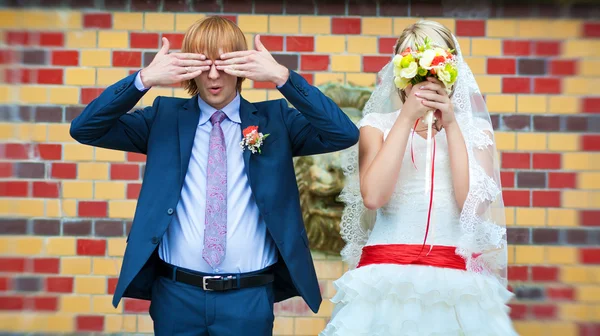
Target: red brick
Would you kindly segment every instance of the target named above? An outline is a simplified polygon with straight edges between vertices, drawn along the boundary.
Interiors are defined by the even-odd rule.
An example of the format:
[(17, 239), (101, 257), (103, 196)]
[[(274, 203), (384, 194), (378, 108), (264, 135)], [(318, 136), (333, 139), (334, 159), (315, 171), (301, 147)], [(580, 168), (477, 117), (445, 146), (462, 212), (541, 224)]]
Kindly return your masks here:
[(112, 15), (109, 13), (89, 13), (84, 15), (83, 20), (83, 24), (84, 28), (93, 28), (108, 29), (112, 28)]
[(301, 71), (327, 71), (329, 68), (330, 60), (328, 55), (301, 55)]
[(600, 113), (600, 98), (591, 98), (587, 97), (589, 98), (583, 98), (582, 105), (583, 105), (582, 110), (583, 112), (588, 113)]
[(546, 289), (546, 293), (548, 298), (554, 301), (557, 300), (567, 300), (572, 301), (575, 297), (575, 293), (573, 288), (569, 288), (563, 287), (564, 288), (553, 287), (549, 287), (547, 288)]
[(304, 52), (314, 52), (314, 36), (286, 36), (286, 47), (287, 51)]
[(127, 199), (137, 199), (139, 196), (141, 188), (141, 183), (131, 183), (127, 185)]
[(585, 22), (583, 26), (583, 36), (586, 37), (596, 38), (600, 37), (600, 22)]
[(596, 336), (600, 335), (600, 323), (588, 323), (584, 324), (579, 324), (578, 336)]
[(561, 161), (562, 159), (561, 154), (555, 153), (534, 153), (533, 156), (533, 169), (560, 169), (562, 165)]
[(539, 305), (534, 305), (531, 307), (534, 318), (539, 319), (555, 319), (557, 316), (557, 308), (555, 305), (545, 304), (537, 304)]
[(0, 291), (7, 291), (11, 289), (11, 283), (10, 285), (11, 279), (7, 277), (0, 277)]
[(390, 57), (386, 56), (363, 56), (362, 65), (363, 63), (363, 72), (370, 72), (377, 73), (391, 60)]
[(116, 287), (118, 282), (118, 278), (108, 278), (107, 281), (107, 294), (111, 294), (111, 295), (115, 293)]
[(107, 202), (101, 201), (80, 201), (78, 205), (78, 215), (81, 217), (107, 217), (107, 206), (108, 208)]
[(381, 53), (392, 55), (394, 53), (394, 49), (397, 42), (397, 38), (393, 37), (380, 37), (378, 41), (378, 52)]
[(600, 210), (581, 210), (580, 213), (580, 224), (583, 226), (600, 226)]
[(25, 267), (26, 261), (24, 258), (4, 258), (0, 257), (0, 272), (23, 272), (25, 271)]
[(179, 50), (182, 48), (182, 44), (184, 39), (184, 34), (178, 33), (166, 33), (161, 35), (164, 37), (168, 39), (170, 44), (170, 49), (175, 50)]
[(509, 304), (510, 310), (510, 315), (511, 319), (518, 320), (523, 320), (527, 318), (527, 305), (523, 304), (511, 303)]
[(229, 20), (235, 23), (237, 23), (237, 16), (235, 15), (218, 15), (221, 17)]
[(64, 35), (63, 33), (55, 32), (42, 32), (40, 35), (40, 45), (43, 46), (60, 47), (64, 46)]
[(61, 160), (62, 158), (62, 145), (58, 144), (37, 144), (37, 153), (40, 157), (40, 159), (45, 160)]
[(21, 31), (9, 31), (5, 33), (6, 35), (6, 43), (9, 45), (29, 45), (30, 41), (29, 35), (27, 32)]
[(275, 89), (276, 87), (276, 85), (274, 83), (270, 82), (262, 82), (254, 81), (253, 84), (253, 88), (258, 89)]
[(124, 304), (124, 312), (127, 313), (148, 313), (150, 304), (150, 301), (144, 300), (132, 299), (126, 298)]
[(48, 198), (55, 198), (59, 197), (59, 193), (60, 185), (58, 182), (49, 182), (33, 181), (33, 197)]
[(541, 281), (549, 282), (554, 281), (558, 281), (559, 269), (556, 267), (532, 266), (534, 267), (530, 268), (532, 269), (532, 279), (534, 282)]
[(594, 135), (588, 134), (586, 135), (582, 135), (581, 138), (581, 146), (582, 150), (587, 151), (600, 151), (600, 135)]
[(528, 190), (503, 190), (503, 198), (505, 206), (510, 207), (514, 206), (523, 207), (528, 207), (531, 205), (530, 200), (530, 194)]
[(283, 51), (284, 40), (283, 36), (267, 35), (261, 35), (260, 39), (263, 44), (267, 50), (272, 51)]
[(126, 158), (127, 156), (127, 161), (132, 162), (145, 162), (146, 160), (146, 155), (139, 153), (128, 152)]
[(120, 164), (112, 163), (110, 169), (110, 175), (111, 179), (116, 180), (135, 180), (139, 179), (139, 173), (140, 167), (136, 164)]
[(104, 90), (105, 89), (99, 88), (82, 88), (81, 91), (81, 96), (80, 101), (81, 99), (81, 104), (85, 105), (90, 103), (100, 95)]
[(58, 85), (63, 84), (63, 69), (39, 69), (35, 72), (37, 72), (37, 84), (56, 84)]
[(0, 181), (0, 197), (27, 197), (29, 194), (29, 183), (26, 181)]
[(25, 299), (24, 297), (16, 296), (0, 296), (0, 311), (13, 310), (23, 310), (25, 306)]
[(12, 68), (6, 68), (4, 72), (4, 79), (6, 83), (11, 84), (31, 84), (33, 79), (32, 72), (30, 69)]
[(572, 76), (576, 75), (577, 71), (577, 60), (551, 60), (549, 63), (550, 74), (557, 76)]
[(82, 239), (77, 239), (77, 255), (101, 256), (105, 255), (106, 249), (106, 240)]
[(12, 164), (9, 162), (0, 162), (0, 177), (11, 177), (13, 174)]
[(533, 207), (561, 207), (561, 191), (552, 191), (534, 190), (533, 193)]
[(5, 159), (30, 159), (30, 152), (31, 146), (28, 144), (8, 143), (6, 144), (0, 144), (0, 152), (4, 152)]
[(59, 293), (69, 293), (73, 292), (73, 278), (69, 277), (50, 277), (46, 279), (46, 289), (48, 292)]
[(529, 267), (527, 266), (508, 266), (508, 280), (511, 281), (528, 281), (529, 279)]
[(562, 91), (561, 80), (558, 78), (534, 78), (534, 93), (539, 94), (560, 94)]
[(536, 41), (535, 44), (534, 50), (534, 54), (538, 56), (559, 56), (561, 53), (561, 43), (558, 41)]
[(531, 166), (530, 162), (531, 160), (531, 154), (527, 153), (517, 153), (503, 152), (501, 161), (502, 165), (502, 168), (509, 169), (529, 169)]
[(300, 73), (301, 76), (311, 85), (313, 85), (314, 81), (314, 75), (309, 73)]
[(15, 50), (4, 49), (0, 49), (0, 64), (12, 64), (17, 63), (18, 60), (17, 53)]
[(565, 189), (572, 189), (576, 188), (577, 174), (575, 173), (551, 172), (548, 174), (549, 182), (548, 188)]
[(130, 48), (136, 48), (151, 49), (158, 48), (159, 44), (159, 34), (155, 33), (142, 33), (130, 32)]
[(118, 67), (129, 67), (133, 68), (141, 66), (141, 62), (142, 56), (141, 52), (125, 51), (113, 51), (112, 55), (113, 61), (113, 66)]
[(506, 77), (502, 79), (502, 93), (531, 93), (531, 78), (525, 77)]
[(361, 18), (345, 18), (335, 17), (331, 19), (331, 24), (332, 34), (361, 34)]
[(515, 174), (514, 172), (506, 171), (502, 171), (501, 174), (501, 183), (502, 187), (507, 188), (514, 188), (515, 186)]
[(51, 170), (52, 178), (65, 179), (75, 179), (77, 176), (77, 163), (52, 163)]
[(79, 51), (71, 50), (56, 50), (52, 51), (51, 58), (51, 64), (58, 66), (75, 66), (79, 65)]
[(503, 54), (507, 56), (526, 56), (531, 55), (532, 44), (530, 41), (526, 41), (505, 40), (503, 43)]
[(58, 298), (56, 297), (35, 297), (34, 299), (33, 297), (34, 306), (34, 310), (39, 311), (57, 311), (58, 309)]
[(485, 36), (486, 32), (485, 25), (485, 20), (456, 20), (456, 36), (472, 36), (481, 37)]
[(104, 331), (104, 316), (76, 316), (76, 331)]
[(37, 258), (33, 260), (33, 269), (35, 273), (55, 274), (59, 274), (60, 264), (60, 260), (57, 258)]
[(487, 64), (488, 74), (516, 74), (516, 63), (515, 59), (505, 58), (502, 59), (498, 58), (487, 58)]

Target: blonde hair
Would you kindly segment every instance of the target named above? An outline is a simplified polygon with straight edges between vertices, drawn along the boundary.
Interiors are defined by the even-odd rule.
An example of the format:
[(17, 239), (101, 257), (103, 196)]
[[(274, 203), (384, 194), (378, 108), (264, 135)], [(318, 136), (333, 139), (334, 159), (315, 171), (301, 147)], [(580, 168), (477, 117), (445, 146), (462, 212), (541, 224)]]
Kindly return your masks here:
[[(430, 37), (432, 44), (442, 48), (453, 50), (453, 54), (456, 54), (456, 46), (450, 30), (443, 25), (435, 21), (422, 20), (404, 29), (398, 39), (394, 48), (394, 54), (400, 53), (409, 47), (413, 50), (415, 50), (417, 44), (423, 45), (426, 37)], [(404, 90), (400, 90), (400, 97), (403, 103), (405, 101), (406, 97)]]
[[(219, 59), (222, 53), (247, 50), (248, 48), (245, 36), (239, 27), (231, 21), (225, 18), (217, 16), (211, 16), (197, 21), (189, 27), (183, 39), (181, 52), (188, 53), (202, 53), (206, 55), (208, 59), (215, 60)], [(191, 96), (198, 94), (199, 90), (193, 79), (184, 83), (184, 87)], [(239, 77), (237, 81), (237, 90), (241, 92), (242, 83), (245, 78)]]

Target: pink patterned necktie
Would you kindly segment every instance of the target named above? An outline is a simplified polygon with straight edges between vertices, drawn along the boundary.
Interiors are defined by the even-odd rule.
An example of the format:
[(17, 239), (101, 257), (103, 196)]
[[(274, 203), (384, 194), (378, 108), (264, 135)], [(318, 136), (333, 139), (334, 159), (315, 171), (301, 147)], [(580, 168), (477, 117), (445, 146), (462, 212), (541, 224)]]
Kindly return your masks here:
[(227, 116), (221, 111), (216, 111), (210, 118), (213, 127), (210, 133), (207, 174), (207, 186), (204, 236), (204, 248), (202, 254), (203, 259), (214, 269), (224, 260), (227, 234), (227, 159), (225, 138), (221, 127), (221, 123)]

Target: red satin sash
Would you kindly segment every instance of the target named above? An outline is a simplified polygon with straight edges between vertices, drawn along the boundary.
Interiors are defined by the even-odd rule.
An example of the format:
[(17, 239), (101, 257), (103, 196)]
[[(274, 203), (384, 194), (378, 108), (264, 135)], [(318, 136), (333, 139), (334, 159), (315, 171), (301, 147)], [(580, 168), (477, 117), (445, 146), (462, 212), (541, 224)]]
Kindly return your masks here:
[[(456, 247), (452, 246), (441, 246), (437, 245), (433, 246), (430, 252), (425, 256), (421, 255), (422, 245), (391, 244), (385, 245), (372, 245), (363, 247), (362, 254), (358, 267), (376, 264), (422, 265), (463, 270), (466, 270), (466, 263), (464, 259), (455, 253)], [(427, 245), (428, 250), (431, 245)]]

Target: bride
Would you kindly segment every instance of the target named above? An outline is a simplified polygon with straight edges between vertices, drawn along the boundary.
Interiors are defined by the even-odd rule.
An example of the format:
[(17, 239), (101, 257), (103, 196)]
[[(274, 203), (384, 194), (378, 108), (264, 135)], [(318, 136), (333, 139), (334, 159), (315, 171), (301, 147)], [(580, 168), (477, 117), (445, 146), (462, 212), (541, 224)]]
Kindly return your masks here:
[[(506, 232), (498, 164), (492, 125), (482, 96), (472, 73), (464, 60), (456, 39), (447, 28), (434, 21), (421, 21), (403, 30), (395, 47), (395, 54), (423, 43), (427, 36), (439, 47), (452, 50), (458, 62), (458, 78), (452, 92), (448, 96), (441, 82), (434, 78), (402, 90), (395, 88), (393, 66), (391, 61), (380, 71), (378, 85), (365, 107), (363, 119), (359, 122), (360, 138), (358, 149), (345, 154), (346, 185), (341, 196), (346, 205), (342, 219), (341, 233), (346, 243), (341, 256), (351, 269), (334, 283), (337, 291), (332, 300), (335, 306), (331, 320), (320, 335), (477, 335), (517, 335), (510, 320), (508, 302), (513, 294), (506, 289), (507, 249)], [(428, 110), (436, 110), (433, 134), (433, 192), (425, 188), (426, 138), (427, 125), (419, 121)]]

